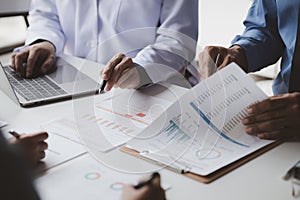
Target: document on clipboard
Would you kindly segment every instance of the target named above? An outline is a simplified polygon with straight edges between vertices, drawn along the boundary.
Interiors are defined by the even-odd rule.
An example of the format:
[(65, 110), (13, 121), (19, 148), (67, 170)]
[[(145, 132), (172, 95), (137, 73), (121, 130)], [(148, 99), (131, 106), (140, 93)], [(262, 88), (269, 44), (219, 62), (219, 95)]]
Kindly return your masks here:
[[(216, 73), (206, 80), (200, 83), (184, 95), (175, 103), (167, 109), (166, 113), (159, 118), (136, 137), (127, 143), (126, 147), (122, 148), (123, 151), (130, 152), (144, 159), (152, 161), (182, 173), (187, 173), (201, 177), (199, 180), (203, 182), (210, 182), (221, 175), (231, 170), (275, 145), (274, 141), (263, 140), (245, 133), (244, 126), (241, 121), (247, 114), (246, 109), (250, 105), (268, 98), (256, 85), (253, 80), (249, 77), (235, 64), (232, 64)], [(160, 130), (154, 133), (153, 130)], [(216, 173), (222, 170), (224, 170), (220, 173)]]

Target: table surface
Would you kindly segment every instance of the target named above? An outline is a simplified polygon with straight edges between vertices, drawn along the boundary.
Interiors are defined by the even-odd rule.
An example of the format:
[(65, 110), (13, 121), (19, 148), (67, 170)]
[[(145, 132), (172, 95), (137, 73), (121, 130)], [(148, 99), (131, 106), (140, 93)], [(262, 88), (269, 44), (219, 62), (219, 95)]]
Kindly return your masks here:
[[(264, 199), (281, 200), (294, 199), (291, 194), (291, 183), (283, 181), (282, 177), (285, 173), (300, 157), (300, 142), (284, 143), (258, 157), (209, 184), (204, 184), (163, 168), (160, 172), (164, 181), (171, 185), (171, 189), (167, 191), (167, 199), (244, 199), (242, 200)], [(32, 129), (39, 129), (41, 124), (58, 117), (63, 113), (72, 113), (72, 100), (31, 108), (22, 108), (11, 100), (0, 90), (0, 97), (1, 101), (0, 108), (0, 119), (9, 122), (8, 128), (13, 127), (29, 127)], [(140, 169), (151, 167), (151, 164), (129, 155), (123, 153), (117, 150), (105, 154), (105, 158), (114, 162), (117, 160), (119, 164), (129, 168), (133, 168), (138, 165)], [(80, 68), (91, 77), (97, 80), (99, 71), (103, 66), (76, 58), (66, 56), (65, 58), (74, 65)], [(184, 94), (186, 90), (177, 86), (170, 86), (170, 90), (178, 95)], [(83, 101), (90, 97), (84, 97), (74, 101)], [(163, 94), (162, 98), (172, 98), (167, 94)], [(62, 165), (57, 167), (64, 167)]]

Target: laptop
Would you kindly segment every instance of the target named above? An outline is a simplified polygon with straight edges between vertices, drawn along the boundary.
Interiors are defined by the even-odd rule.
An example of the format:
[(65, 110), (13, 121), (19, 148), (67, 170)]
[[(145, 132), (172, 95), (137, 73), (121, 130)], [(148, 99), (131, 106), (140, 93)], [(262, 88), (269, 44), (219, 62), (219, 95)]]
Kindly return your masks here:
[(27, 79), (19, 77), (10, 66), (3, 66), (0, 61), (0, 81), (1, 79), (0, 89), (8, 96), (14, 101), (24, 107), (32, 106), (61, 100), (73, 97), (83, 96), (88, 95), (97, 94), (100, 88), (100, 84), (95, 81), (89, 77), (79, 71), (73, 66), (62, 58), (58, 58), (56, 63), (57, 67), (56, 71), (50, 74), (40, 77), (31, 79)]

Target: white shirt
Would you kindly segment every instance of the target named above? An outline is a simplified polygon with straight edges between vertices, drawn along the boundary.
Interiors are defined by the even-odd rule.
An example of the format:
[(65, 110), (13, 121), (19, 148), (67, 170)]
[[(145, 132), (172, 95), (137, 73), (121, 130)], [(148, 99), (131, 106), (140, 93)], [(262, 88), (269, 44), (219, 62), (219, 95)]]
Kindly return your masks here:
[(84, 58), (101, 63), (106, 64), (116, 53), (124, 53), (128, 56), (133, 58), (134, 62), (145, 68), (146, 72), (154, 83), (165, 81), (175, 72), (183, 72), (188, 64), (194, 59), (196, 46), (196, 42), (198, 35), (198, 0), (42, 0), (32, 0), (30, 11), (30, 26), (27, 32), (26, 44), (30, 44), (36, 40), (41, 39), (47, 40), (51, 42), (55, 45), (57, 54), (64, 53)]

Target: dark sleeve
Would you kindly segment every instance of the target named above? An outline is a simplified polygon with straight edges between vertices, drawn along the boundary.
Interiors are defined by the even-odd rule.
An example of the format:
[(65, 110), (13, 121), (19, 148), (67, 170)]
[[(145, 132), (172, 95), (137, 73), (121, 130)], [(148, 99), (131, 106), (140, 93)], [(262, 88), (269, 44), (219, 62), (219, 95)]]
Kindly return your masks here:
[(7, 144), (0, 131), (0, 158), (1, 162), (0, 179), (0, 189), (1, 191), (0, 195), (1, 199), (18, 200), (38, 200), (39, 198), (33, 186), (31, 178), (29, 172), (26, 167), (27, 166), (23, 163), (23, 159), (18, 153), (17, 148)]
[(278, 30), (277, 9), (276, 0), (254, 0), (254, 1), (248, 13), (246, 20), (244, 21), (245, 29), (244, 34), (236, 36), (232, 43), (234, 45), (238, 45), (242, 47), (245, 51), (247, 57), (248, 65), (248, 71), (251, 72), (259, 70), (264, 67), (272, 64), (276, 63), (278, 59), (282, 56), (284, 49), (284, 45)]

